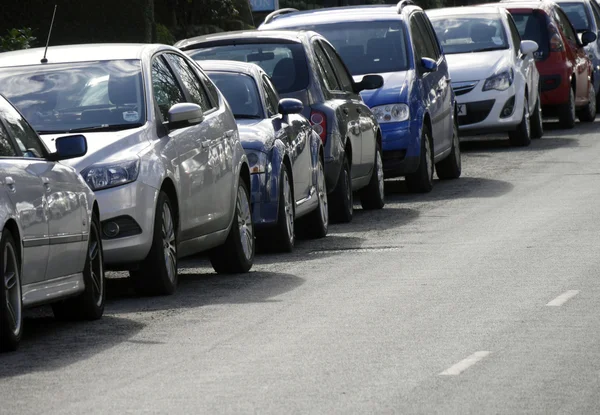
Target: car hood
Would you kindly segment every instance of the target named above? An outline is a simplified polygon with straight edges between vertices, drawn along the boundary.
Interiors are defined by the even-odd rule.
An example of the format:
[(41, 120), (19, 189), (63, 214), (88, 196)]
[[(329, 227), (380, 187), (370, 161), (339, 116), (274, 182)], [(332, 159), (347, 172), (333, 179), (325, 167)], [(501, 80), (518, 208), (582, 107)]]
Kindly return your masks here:
[(236, 119), (240, 136), (242, 147), (246, 150), (254, 150), (266, 152), (270, 150), (273, 145), (274, 139), (272, 123), (271, 119), (263, 119), (259, 120), (255, 119)]
[(510, 54), (512, 53), (510, 49), (502, 50), (473, 53), (449, 54), (446, 57), (452, 82), (477, 81), (486, 79), (496, 73), (504, 67), (511, 66)]
[[(406, 103), (408, 98), (408, 90), (413, 78), (413, 71), (398, 71), (400, 72), (383, 73), (378, 75), (383, 77), (384, 83), (381, 88), (374, 90), (363, 90), (360, 94), (366, 104), (370, 107), (387, 104), (400, 103)], [(355, 82), (360, 82), (364, 76), (362, 75), (353, 77)]]
[[(88, 148), (87, 153), (83, 157), (62, 161), (61, 163), (74, 167), (79, 172), (93, 164), (117, 161), (125, 161), (134, 159), (141, 150), (150, 144), (149, 137), (149, 129), (143, 126), (138, 128), (111, 132), (90, 132), (82, 133), (86, 138)], [(40, 136), (51, 153), (56, 151), (55, 138), (74, 134), (45, 134)]]

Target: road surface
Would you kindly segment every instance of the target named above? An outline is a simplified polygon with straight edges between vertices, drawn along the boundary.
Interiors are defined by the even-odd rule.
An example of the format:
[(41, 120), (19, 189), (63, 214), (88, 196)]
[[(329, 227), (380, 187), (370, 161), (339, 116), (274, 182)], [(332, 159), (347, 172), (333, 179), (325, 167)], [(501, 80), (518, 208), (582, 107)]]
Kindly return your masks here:
[(318, 241), (301, 241), (292, 255), (260, 255), (250, 275), (216, 276), (202, 257), (181, 263), (181, 284), (177, 295), (160, 298), (137, 298), (125, 279), (111, 280), (105, 319), (92, 323), (57, 323), (45, 308), (29, 312), (23, 347), (16, 353), (0, 356), (0, 413), (91, 414), (126, 413), (186, 414), (207, 413), (446, 413), (600, 413), (600, 214), (600, 130), (597, 124), (581, 124), (569, 132), (547, 125), (546, 137), (523, 149), (510, 148), (505, 140), (464, 145), (463, 176), (459, 181), (437, 182), (432, 194), (410, 195), (400, 180), (386, 183), (388, 206), (381, 212), (356, 211), (353, 224), (332, 226), (329, 237)]

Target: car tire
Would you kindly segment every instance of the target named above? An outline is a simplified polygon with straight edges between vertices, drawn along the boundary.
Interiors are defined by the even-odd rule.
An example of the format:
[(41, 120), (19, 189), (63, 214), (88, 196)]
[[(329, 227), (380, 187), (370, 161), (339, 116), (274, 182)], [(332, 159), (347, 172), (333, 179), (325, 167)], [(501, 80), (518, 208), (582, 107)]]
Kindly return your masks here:
[(106, 296), (105, 291), (104, 265), (102, 243), (100, 232), (100, 224), (98, 215), (93, 213), (86, 253), (86, 260), (83, 275), (85, 289), (79, 296), (55, 303), (52, 306), (53, 312), (56, 319), (61, 320), (96, 320), (102, 317), (104, 310)]
[(152, 244), (149, 254), (138, 269), (130, 272), (136, 291), (142, 295), (170, 295), (174, 293), (178, 284), (178, 262), (177, 255), (178, 229), (176, 219), (177, 215), (174, 211), (170, 199), (164, 191), (160, 191), (157, 201)]
[(263, 239), (269, 246), (272, 251), (283, 252), (292, 252), (295, 241), (295, 233), (294, 229), (295, 217), (295, 200), (288, 170), (286, 165), (282, 163), (279, 184), (279, 191), (278, 212), (277, 225), (268, 232)]
[(431, 191), (433, 187), (433, 170), (434, 172), (433, 158), (431, 146), (431, 136), (428, 127), (424, 126), (422, 131), (421, 142), (421, 152), (419, 165), (417, 171), (406, 176), (405, 180), (409, 191), (415, 193), (426, 193)]
[(452, 146), (450, 154), (444, 159), (435, 165), (437, 175), (440, 180), (447, 180), (456, 179), (461, 176), (462, 166), (461, 150), (460, 147), (459, 131), (457, 121), (454, 122), (453, 131)]
[(325, 237), (328, 233), (329, 215), (328, 197), (327, 193), (325, 175), (323, 162), (321, 157), (318, 158), (317, 173), (316, 194), (318, 198), (318, 206), (314, 211), (307, 215), (306, 219), (305, 219), (300, 222), (304, 224), (303, 229), (308, 237), (316, 239)]
[(531, 139), (538, 139), (542, 137), (544, 133), (543, 120), (540, 97), (539, 96), (536, 102), (536, 106), (530, 120), (531, 128)]
[(382, 209), (385, 205), (385, 196), (384, 175), (381, 149), (378, 143), (376, 144), (376, 151), (372, 176), (368, 185), (359, 192), (360, 199), (363, 209), (368, 210)]
[(559, 122), (561, 127), (564, 128), (570, 129), (574, 128), (576, 120), (575, 103), (575, 95), (573, 89), (569, 87), (569, 101), (566, 103), (560, 106), (559, 113)]
[(587, 105), (582, 109), (578, 113), (578, 117), (581, 122), (594, 122), (597, 113), (596, 100), (596, 94), (595, 89), (592, 82), (590, 83), (589, 92), (589, 100)]
[(330, 210), (329, 215), (335, 222), (342, 223), (347, 223), (352, 221), (353, 215), (353, 198), (351, 172), (350, 162), (345, 154), (343, 161), (338, 181), (329, 201)]
[(236, 194), (236, 206), (231, 228), (224, 244), (211, 250), (209, 253), (211, 263), (215, 271), (220, 274), (243, 273), (247, 272), (252, 268), (255, 252), (255, 238), (250, 205), (250, 195), (246, 184), (240, 176), (238, 187)]
[(23, 315), (21, 283), (20, 277), (21, 271), (21, 263), (13, 236), (9, 230), (5, 229), (0, 240), (0, 268), (2, 275), (0, 289), (0, 352), (16, 351), (21, 340), (23, 329)]
[(529, 146), (531, 142), (531, 119), (529, 109), (529, 104), (526, 96), (524, 99), (524, 105), (522, 119), (515, 131), (509, 132), (509, 140), (511, 145), (520, 147)]

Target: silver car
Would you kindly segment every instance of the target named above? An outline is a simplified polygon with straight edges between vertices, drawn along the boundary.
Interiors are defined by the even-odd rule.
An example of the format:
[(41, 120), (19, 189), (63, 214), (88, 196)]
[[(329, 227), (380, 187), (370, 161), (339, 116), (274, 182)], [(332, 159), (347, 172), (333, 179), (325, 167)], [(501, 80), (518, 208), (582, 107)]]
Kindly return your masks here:
[(23, 117), (4, 97), (0, 97), (0, 282), (0, 351), (8, 351), (16, 349), (23, 333), (23, 308), (52, 302), (55, 316), (60, 319), (98, 319), (103, 315), (105, 298), (102, 241), (100, 235), (99, 210), (93, 193), (76, 170), (58, 161), (84, 156), (87, 149), (86, 139), (79, 134), (55, 139), (56, 152), (50, 153), (35, 132)]
[(253, 264), (255, 240), (249, 199), (250, 177), (248, 162), (240, 141), (235, 119), (222, 95), (195, 62), (178, 50), (164, 45), (107, 44), (103, 45), (78, 45), (49, 48), (46, 63), (39, 63), (44, 51), (35, 49), (0, 54), (0, 89), (27, 117), (50, 148), (59, 134), (85, 132), (89, 145), (88, 154), (71, 162), (95, 192), (98, 200), (107, 267), (128, 270), (138, 291), (144, 294), (171, 294), (177, 286), (177, 262), (179, 257), (210, 250), (210, 259), (217, 272), (247, 272)]

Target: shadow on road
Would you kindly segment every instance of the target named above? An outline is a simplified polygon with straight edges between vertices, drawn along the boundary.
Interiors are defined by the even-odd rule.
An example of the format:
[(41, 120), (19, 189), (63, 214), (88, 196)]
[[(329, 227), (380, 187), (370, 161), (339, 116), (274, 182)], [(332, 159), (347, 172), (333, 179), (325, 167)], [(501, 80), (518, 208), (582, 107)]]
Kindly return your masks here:
[(17, 352), (0, 355), (0, 379), (10, 377), (42, 371), (46, 372), (56, 370), (80, 361), (85, 360), (131, 338), (144, 327), (144, 324), (123, 318), (107, 316), (98, 321), (92, 322), (65, 323), (57, 321), (48, 314), (48, 307), (34, 310), (29, 310), (26, 314), (24, 324), (25, 331), (21, 346)]
[(511, 191), (514, 187), (511, 183), (504, 181), (492, 179), (472, 177), (461, 177), (460, 179), (446, 181), (436, 180), (432, 192), (425, 194), (414, 194), (409, 192), (403, 180), (390, 180), (385, 182), (386, 200), (393, 203), (412, 202), (425, 202), (454, 199), (479, 198), (488, 198), (501, 196)]
[[(376, 231), (383, 231), (393, 229), (397, 232), (399, 227), (406, 225), (419, 217), (421, 212), (415, 209), (391, 207), (384, 207), (384, 209), (378, 210), (371, 210), (355, 209), (353, 221), (350, 225), (346, 224), (335, 225), (331, 227), (331, 231), (335, 232), (337, 231), (345, 233)], [(345, 246), (341, 248), (354, 248), (357, 246)], [(386, 197), (387, 202), (391, 201), (391, 197)], [(386, 182), (386, 193), (388, 184)], [(314, 242), (311, 247), (315, 246)]]

